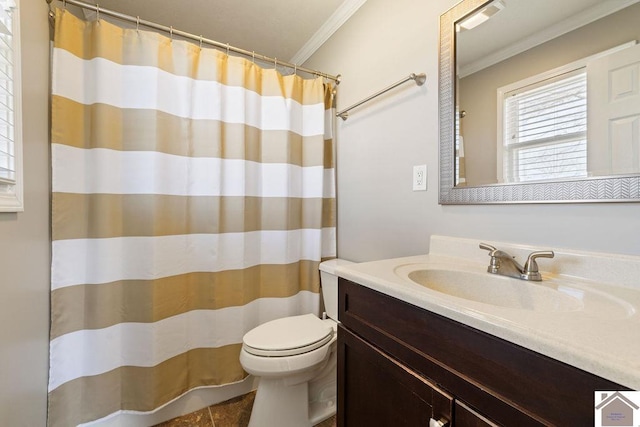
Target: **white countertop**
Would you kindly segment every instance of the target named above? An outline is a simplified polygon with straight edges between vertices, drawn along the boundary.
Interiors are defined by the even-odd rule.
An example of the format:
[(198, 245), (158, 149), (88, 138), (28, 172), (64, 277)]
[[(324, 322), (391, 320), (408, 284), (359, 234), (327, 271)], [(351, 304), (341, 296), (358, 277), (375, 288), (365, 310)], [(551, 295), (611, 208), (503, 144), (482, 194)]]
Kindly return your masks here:
[[(412, 281), (401, 271), (418, 268), (437, 268), (490, 275), (486, 271), (489, 261), (487, 252), (478, 248), (479, 240), (432, 236), (430, 254), (424, 255), (368, 262), (338, 267), (336, 273), (341, 277), (498, 337), (636, 390), (640, 390), (640, 256), (614, 255), (562, 250), (556, 250), (555, 259), (538, 259), (543, 283), (521, 282), (535, 286), (551, 286), (557, 284), (596, 295), (604, 295), (602, 306), (589, 303), (589, 309), (551, 310), (537, 310), (505, 307), (457, 297), (433, 290)], [(526, 254), (532, 251), (549, 249), (493, 242), (486, 242), (515, 256), (522, 265), (526, 259)]]

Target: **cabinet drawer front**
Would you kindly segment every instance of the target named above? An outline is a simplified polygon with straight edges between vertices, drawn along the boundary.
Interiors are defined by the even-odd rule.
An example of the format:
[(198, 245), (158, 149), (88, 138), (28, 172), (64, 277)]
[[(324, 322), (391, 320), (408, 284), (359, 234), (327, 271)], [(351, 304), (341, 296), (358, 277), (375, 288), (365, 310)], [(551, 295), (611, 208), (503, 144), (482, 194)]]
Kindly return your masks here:
[(456, 400), (454, 403), (454, 409), (455, 427), (498, 427), (498, 425), (487, 419), (470, 408), (460, 401)]
[(485, 415), (502, 425), (594, 425), (594, 390), (626, 390), (627, 388), (462, 324), (346, 280), (340, 277), (339, 298), (339, 318), (344, 326), (398, 359), (442, 387), (476, 408), (482, 408)]
[(340, 384), (338, 392), (338, 426), (386, 426), (403, 427), (428, 426), (430, 418), (451, 420), (453, 398), (419, 375), (343, 328), (339, 326), (338, 337), (338, 383)]

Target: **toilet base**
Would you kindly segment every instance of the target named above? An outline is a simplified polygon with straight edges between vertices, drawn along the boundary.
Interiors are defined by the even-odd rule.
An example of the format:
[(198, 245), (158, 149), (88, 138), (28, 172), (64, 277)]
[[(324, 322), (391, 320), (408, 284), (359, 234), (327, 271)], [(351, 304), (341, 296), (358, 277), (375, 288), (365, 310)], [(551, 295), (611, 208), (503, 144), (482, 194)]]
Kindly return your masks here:
[(248, 427), (310, 427), (319, 423), (332, 416), (336, 413), (336, 385), (335, 358), (331, 358), (318, 375), (310, 381), (298, 377), (294, 382), (291, 378), (277, 378), (261, 377), (258, 387)]
[(337, 361), (336, 348), (334, 347), (327, 364), (319, 374), (309, 382), (309, 418), (312, 425), (317, 424), (334, 415), (335, 415), (337, 407)]
[(254, 403), (249, 424), (249, 427), (269, 427), (273, 426), (290, 427), (311, 427), (312, 425), (309, 419), (308, 412), (308, 383), (304, 382), (296, 385), (286, 385), (283, 379), (273, 379), (262, 377), (259, 384)]

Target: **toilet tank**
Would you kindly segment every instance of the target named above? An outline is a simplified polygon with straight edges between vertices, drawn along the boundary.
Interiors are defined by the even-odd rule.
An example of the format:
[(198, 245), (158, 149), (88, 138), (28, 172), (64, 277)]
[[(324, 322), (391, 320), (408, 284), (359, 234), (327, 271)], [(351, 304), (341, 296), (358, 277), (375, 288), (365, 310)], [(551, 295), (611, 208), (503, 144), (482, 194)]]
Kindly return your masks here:
[(338, 322), (338, 277), (335, 273), (336, 267), (345, 265), (354, 264), (350, 261), (339, 259), (333, 259), (320, 263), (319, 269), (320, 269), (322, 293), (325, 310), (328, 317)]

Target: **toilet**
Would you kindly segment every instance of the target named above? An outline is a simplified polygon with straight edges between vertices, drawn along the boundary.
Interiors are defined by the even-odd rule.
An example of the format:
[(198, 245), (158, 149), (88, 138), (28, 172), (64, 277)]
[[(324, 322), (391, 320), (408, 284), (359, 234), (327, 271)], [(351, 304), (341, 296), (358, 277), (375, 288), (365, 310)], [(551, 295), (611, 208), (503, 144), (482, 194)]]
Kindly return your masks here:
[(337, 360), (336, 349), (337, 329), (338, 279), (334, 271), (338, 265), (350, 264), (349, 261), (334, 259), (320, 263), (321, 291), (326, 311), (321, 319), (312, 314), (307, 314), (282, 318), (265, 323), (246, 333), (243, 338), (243, 344), (240, 356), (240, 362), (246, 372), (259, 378), (259, 382), (250, 420), (249, 427), (310, 427), (334, 415), (336, 411)]

